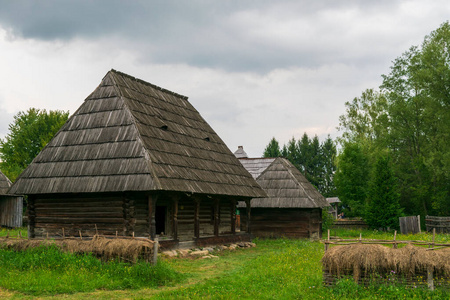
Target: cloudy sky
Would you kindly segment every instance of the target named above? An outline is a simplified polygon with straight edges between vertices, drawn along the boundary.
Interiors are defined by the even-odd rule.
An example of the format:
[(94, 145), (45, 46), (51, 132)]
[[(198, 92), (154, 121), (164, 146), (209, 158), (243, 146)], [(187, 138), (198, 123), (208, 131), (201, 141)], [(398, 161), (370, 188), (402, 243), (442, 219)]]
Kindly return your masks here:
[(381, 83), (381, 74), (387, 74), (392, 61), (413, 45), (420, 45), (424, 37), (450, 17), (450, 1), (343, 1), (337, 0), (315, 1), (196, 1), (158, 1), (80, 0), (14, 1), (0, 0), (0, 139), (6, 135), (15, 113), (33, 107), (51, 110), (69, 110), (72, 114), (96, 87), (108, 70), (113, 68), (188, 97), (190, 101), (221, 137), (233, 152), (241, 144), (250, 156), (260, 156), (271, 138), (276, 137), (282, 145), (294, 136), (297, 140), (305, 132), (311, 136), (318, 135), (321, 141), (329, 134), (334, 138), (337, 134), (338, 117), (345, 111), (344, 103), (360, 95), (365, 88), (377, 88)]

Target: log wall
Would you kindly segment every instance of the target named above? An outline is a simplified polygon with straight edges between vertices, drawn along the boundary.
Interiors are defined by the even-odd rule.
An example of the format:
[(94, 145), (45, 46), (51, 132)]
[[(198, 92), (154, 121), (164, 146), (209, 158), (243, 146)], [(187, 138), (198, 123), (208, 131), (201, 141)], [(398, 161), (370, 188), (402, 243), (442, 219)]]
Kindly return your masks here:
[[(180, 199), (178, 206), (178, 236), (180, 241), (191, 240), (194, 238), (194, 202), (191, 198), (188, 197)], [(214, 201), (211, 199), (201, 199), (200, 203), (199, 220), (200, 226), (199, 230), (200, 236), (210, 236), (214, 235), (214, 221), (213, 217), (214, 211)], [(231, 210), (229, 201), (222, 200), (220, 201), (219, 218), (219, 234), (229, 234), (231, 231)], [(169, 220), (171, 220), (172, 212), (169, 205)]]
[[(47, 196), (30, 196), (28, 211), (29, 223), (32, 230), (29, 237), (59, 237), (63, 235), (63, 227), (65, 236), (79, 236), (80, 230), (83, 236), (93, 236), (94, 234), (111, 235), (129, 236), (133, 233), (137, 236), (148, 237), (150, 232), (149, 217), (148, 196), (141, 194), (116, 194), (118, 195), (74, 196)], [(192, 197), (178, 196), (178, 240), (183, 241), (191, 240), (195, 237), (194, 230), (194, 202)], [(164, 223), (163, 227), (159, 222), (156, 227), (165, 229), (156, 232), (160, 240), (173, 239), (174, 194), (167, 193), (159, 195), (156, 205), (156, 210), (163, 211), (163, 217), (157, 220)], [(200, 237), (214, 236), (214, 199), (206, 198), (200, 200), (199, 221)], [(219, 203), (219, 235), (231, 234), (231, 209), (230, 200), (222, 199)]]
[(23, 210), (23, 197), (4, 196), (0, 196), (0, 226), (3, 226), (13, 228), (22, 226)]
[[(305, 238), (320, 239), (322, 230), (321, 231), (322, 218), (321, 209), (281, 208), (251, 208), (251, 223), (250, 230), (252, 235), (263, 238), (277, 238), (281, 237), (296, 238)], [(241, 231), (245, 231), (247, 226), (246, 208), (241, 209)]]
[(129, 235), (132, 230), (134, 225), (133, 210), (133, 203), (126, 203), (125, 198), (120, 196), (99, 196), (95, 197), (60, 197), (56, 198), (32, 197), (32, 202), (34, 202), (34, 212), (29, 208), (29, 213), (34, 214), (33, 222), (30, 221), (30, 226), (34, 228), (34, 237), (46, 237), (47, 233), (51, 237), (57, 237), (62, 236), (64, 227), (64, 236), (79, 236), (79, 231), (81, 231), (83, 236), (92, 236), (97, 232), (104, 235), (115, 235), (117, 230), (119, 235)]

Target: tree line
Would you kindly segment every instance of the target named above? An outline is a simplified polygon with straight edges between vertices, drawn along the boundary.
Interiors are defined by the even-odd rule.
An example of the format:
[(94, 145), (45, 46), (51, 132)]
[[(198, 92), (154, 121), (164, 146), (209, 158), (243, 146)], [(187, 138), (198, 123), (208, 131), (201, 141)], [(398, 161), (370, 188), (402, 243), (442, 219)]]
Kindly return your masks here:
[(265, 149), (264, 157), (283, 156), (290, 160), (324, 196), (338, 196), (341, 201), (341, 208), (348, 217), (363, 217), (372, 228), (398, 228), (398, 216), (407, 215), (427, 215), (450, 216), (450, 82), (450, 25), (446, 21), (437, 29), (426, 36), (421, 46), (413, 46), (394, 61), (388, 75), (382, 75), (382, 85), (377, 89), (367, 89), (358, 97), (345, 103), (346, 113), (340, 117), (338, 130), (343, 134), (336, 141), (340, 146), (340, 151), (336, 157), (336, 148), (330, 137), (320, 145), (316, 135), (312, 140), (305, 133), (301, 139), (297, 141), (293, 138), (281, 148), (274, 137)]
[[(340, 117), (340, 129), (343, 134), (339, 140), (342, 150), (336, 159), (337, 167), (335, 181), (338, 195), (348, 214), (363, 216), (372, 222), (375, 227), (391, 227), (398, 223), (397, 217), (402, 214), (411, 215), (427, 215), (450, 216), (450, 179), (449, 181), (450, 158), (450, 26), (447, 21), (426, 37), (421, 46), (413, 46), (394, 61), (389, 74), (382, 76), (383, 80), (379, 89), (367, 89), (361, 95), (346, 103), (346, 113)], [(392, 221), (385, 224), (384, 220), (389, 217)], [(386, 198), (380, 200), (380, 195)]]

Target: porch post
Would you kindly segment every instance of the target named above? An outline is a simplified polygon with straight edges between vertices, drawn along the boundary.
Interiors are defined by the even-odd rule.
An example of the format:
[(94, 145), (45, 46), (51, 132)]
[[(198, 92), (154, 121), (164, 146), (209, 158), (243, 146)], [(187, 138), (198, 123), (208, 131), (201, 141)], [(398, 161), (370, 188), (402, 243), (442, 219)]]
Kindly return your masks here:
[(149, 195), (148, 198), (149, 219), (149, 230), (150, 238), (151, 240), (155, 240), (156, 234), (156, 223), (155, 219), (156, 203), (158, 196), (159, 195)]
[(172, 219), (173, 229), (172, 227), (173, 234), (173, 239), (176, 240), (178, 239), (178, 218), (177, 220), (178, 214), (178, 208), (179, 196), (175, 196), (173, 202), (173, 216), (172, 214), (173, 220)]
[(199, 198), (195, 198), (194, 201), (194, 234), (195, 238), (199, 238), (200, 236), (200, 221), (199, 217), (200, 209), (200, 200)]
[(220, 219), (219, 218), (220, 200), (218, 199), (214, 199), (214, 234), (216, 237), (219, 236), (219, 223)]
[(236, 230), (236, 200), (234, 199), (233, 198), (230, 205), (231, 219), (231, 233), (234, 234), (235, 234)]
[(245, 199), (247, 214), (247, 233), (251, 233), (251, 229), (250, 231), (251, 225), (250, 227), (251, 219), (250, 221), (251, 215), (251, 199), (247, 199), (246, 201)]

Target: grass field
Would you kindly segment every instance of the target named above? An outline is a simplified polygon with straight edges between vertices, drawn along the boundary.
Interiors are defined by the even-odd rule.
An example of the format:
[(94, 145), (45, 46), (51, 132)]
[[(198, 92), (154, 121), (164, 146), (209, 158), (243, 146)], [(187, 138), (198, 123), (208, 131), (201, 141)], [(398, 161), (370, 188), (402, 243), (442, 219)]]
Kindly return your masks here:
[[(334, 288), (322, 287), (322, 271), (320, 261), (323, 255), (323, 244), (304, 240), (256, 240), (257, 248), (221, 252), (218, 259), (162, 259), (156, 268), (140, 265), (134, 266), (118, 263), (103, 264), (88, 256), (83, 257), (59, 253), (54, 249), (39, 253), (19, 254), (12, 258), (0, 252), (0, 297), (23, 299), (31, 299), (36, 297), (54, 299), (125, 299), (252, 299), (450, 299), (450, 292), (439, 290), (432, 292), (421, 289), (406, 289), (401, 286), (384, 285), (358, 286), (350, 279), (343, 279)], [(392, 239), (392, 233), (364, 231), (363, 238)], [(398, 240), (431, 240), (430, 235), (422, 234), (418, 236), (397, 235)], [(343, 237), (359, 237), (359, 231), (341, 231), (331, 234)], [(449, 242), (448, 235), (438, 235), (436, 241)]]

